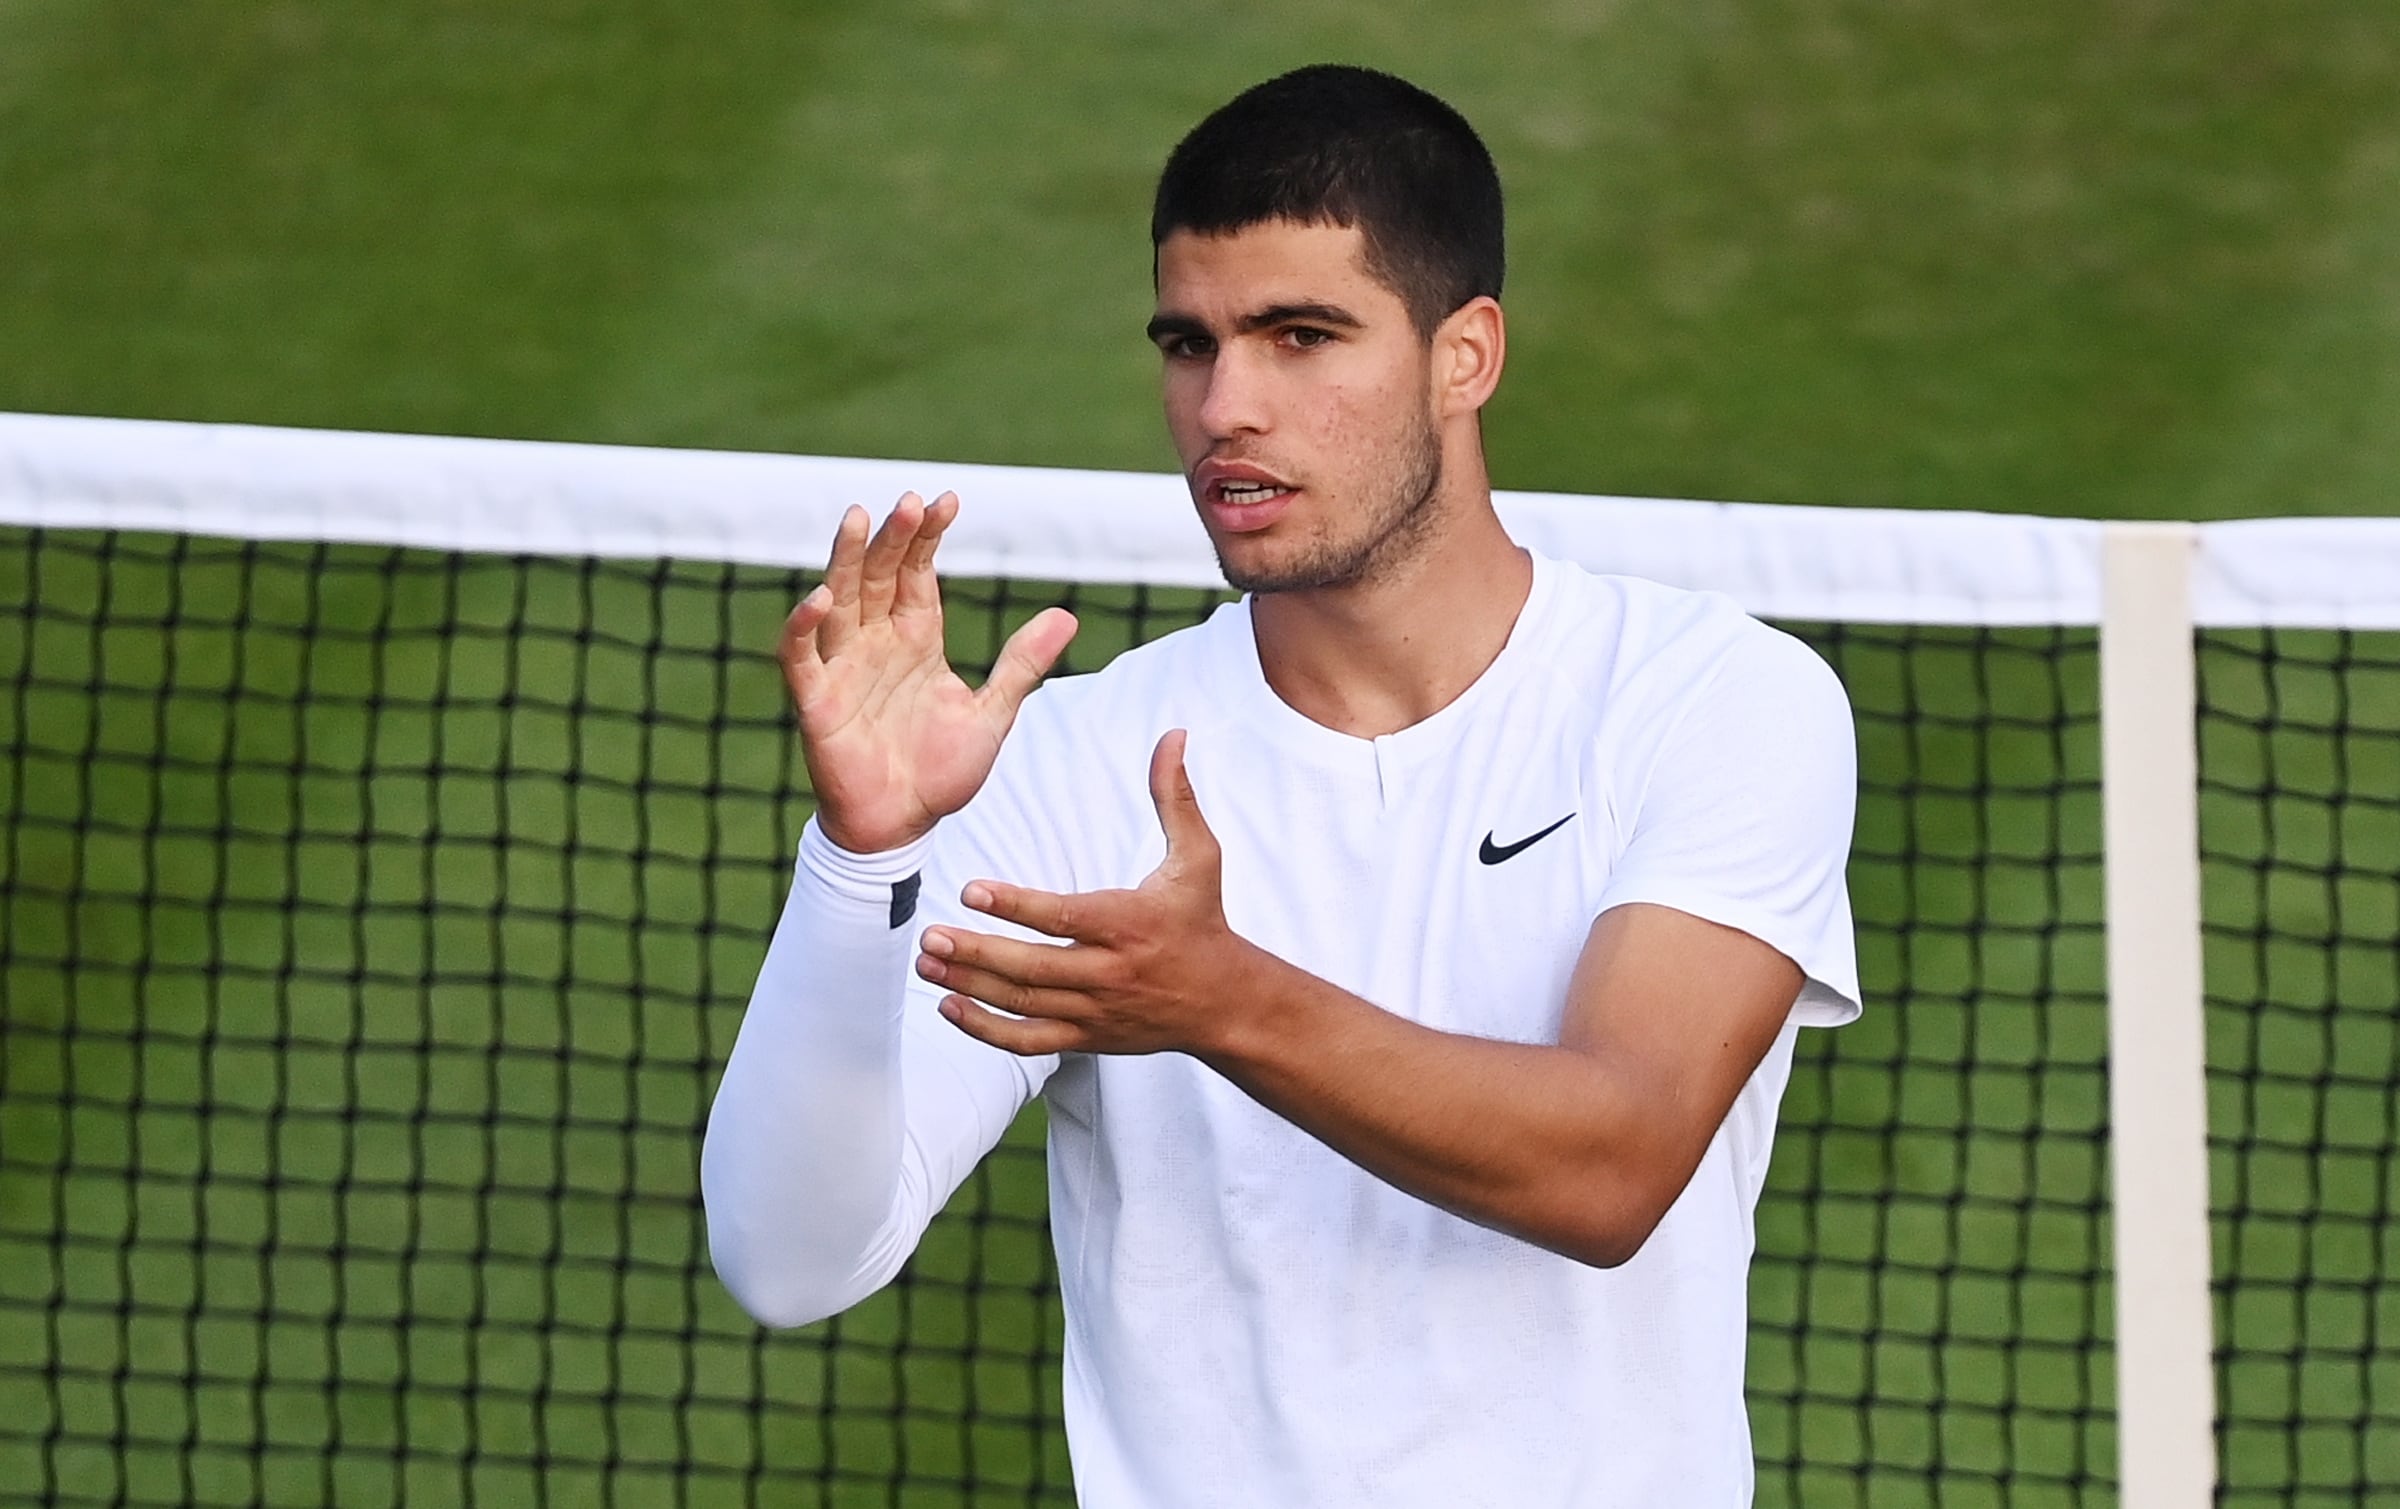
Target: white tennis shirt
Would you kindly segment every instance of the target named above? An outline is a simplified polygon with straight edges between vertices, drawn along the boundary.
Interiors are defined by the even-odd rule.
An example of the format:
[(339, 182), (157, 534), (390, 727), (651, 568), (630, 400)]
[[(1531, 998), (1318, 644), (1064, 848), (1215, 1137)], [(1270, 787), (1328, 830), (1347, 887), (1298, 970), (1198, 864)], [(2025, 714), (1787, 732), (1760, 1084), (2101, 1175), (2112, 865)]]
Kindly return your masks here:
[[(1064, 1407), (1079, 1497), (1086, 1509), (1735, 1506), (1750, 1503), (1752, 1464), (1742, 1386), (1752, 1222), (1797, 1026), (1841, 1024), (1859, 1011), (1845, 869), (1856, 788), (1853, 731), (1841, 685), (1810, 648), (1709, 596), (1537, 560), (1532, 593), (1501, 655), (1452, 705), (1400, 733), (1364, 740), (1313, 724), (1265, 684), (1245, 602), (1029, 698), (983, 793), (910, 852), (855, 857), (808, 831), (796, 882), (711, 1116), (703, 1170), (713, 1256), (729, 1288), (762, 1320), (793, 1325), (842, 1309), (890, 1280), (931, 1217), (1031, 1095), (1048, 1099), (1052, 1217), (1066, 1318)], [(1752, 933), (1801, 965), (1807, 983), (1787, 1025), (1664, 1220), (1633, 1260), (1601, 1271), (1459, 1219), (1368, 1174), (1186, 1055), (1018, 1057), (979, 1045), (942, 1020), (908, 963), (927, 923), (995, 929), (956, 898), (978, 876), (1065, 892), (1138, 885), (1165, 853), (1146, 778), (1156, 739), (1179, 726), (1202, 813), (1224, 846), (1224, 912), (1245, 939), (1386, 1009), (1444, 1031), (1532, 1043), (1556, 1041), (1571, 972), (1596, 916), (1626, 902), (1658, 903)], [(923, 902), (913, 921), (891, 925), (891, 884), (923, 865)]]

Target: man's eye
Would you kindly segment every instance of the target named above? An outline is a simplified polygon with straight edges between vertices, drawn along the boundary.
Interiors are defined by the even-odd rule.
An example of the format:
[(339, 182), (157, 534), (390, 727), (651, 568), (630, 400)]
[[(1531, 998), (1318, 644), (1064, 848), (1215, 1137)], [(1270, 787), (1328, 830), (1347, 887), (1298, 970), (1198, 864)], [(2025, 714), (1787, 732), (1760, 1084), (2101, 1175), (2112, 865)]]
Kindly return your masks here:
[(1159, 347), (1163, 355), (1171, 359), (1189, 359), (1204, 358), (1214, 353), (1214, 343), (1205, 337), (1189, 336), (1174, 336), (1160, 342)]
[(1291, 344), (1302, 349), (1314, 348), (1331, 342), (1334, 338), (1330, 332), (1312, 327), (1291, 327), (1285, 331), (1285, 339)]

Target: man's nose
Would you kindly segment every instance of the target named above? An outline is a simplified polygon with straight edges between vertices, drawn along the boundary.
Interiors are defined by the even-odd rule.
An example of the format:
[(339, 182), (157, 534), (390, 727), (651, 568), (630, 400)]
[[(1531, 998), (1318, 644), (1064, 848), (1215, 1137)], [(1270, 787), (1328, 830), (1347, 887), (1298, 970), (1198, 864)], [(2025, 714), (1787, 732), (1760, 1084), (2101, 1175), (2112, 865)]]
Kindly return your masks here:
[(1255, 357), (1239, 349), (1220, 348), (1210, 367), (1199, 419), (1211, 439), (1224, 439), (1245, 433), (1263, 433), (1268, 427), (1266, 376)]

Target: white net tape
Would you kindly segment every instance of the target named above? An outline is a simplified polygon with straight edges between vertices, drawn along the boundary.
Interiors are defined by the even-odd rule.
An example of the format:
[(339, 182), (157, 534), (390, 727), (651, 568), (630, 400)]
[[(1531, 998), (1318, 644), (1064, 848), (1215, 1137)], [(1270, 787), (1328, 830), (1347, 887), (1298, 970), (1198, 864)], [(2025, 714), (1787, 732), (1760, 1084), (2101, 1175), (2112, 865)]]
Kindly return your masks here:
[[(965, 505), (944, 553), (950, 573), (1035, 580), (1213, 586), (1222, 582), (1179, 480), (1172, 475), (679, 450), (30, 415), (0, 415), (0, 523), (416, 546), (447, 550), (817, 566), (841, 510), (855, 502), (879, 511), (903, 490), (957, 490)], [(2101, 612), (2100, 526), (2094, 521), (2015, 515), (1714, 503), (1502, 492), (1499, 509), (1520, 541), (1591, 568), (1728, 593), (1757, 615), (1782, 619), (1925, 624), (2097, 624)], [(2200, 526), (2194, 616), (2206, 626), (2400, 627), (2400, 519), (2261, 519)]]

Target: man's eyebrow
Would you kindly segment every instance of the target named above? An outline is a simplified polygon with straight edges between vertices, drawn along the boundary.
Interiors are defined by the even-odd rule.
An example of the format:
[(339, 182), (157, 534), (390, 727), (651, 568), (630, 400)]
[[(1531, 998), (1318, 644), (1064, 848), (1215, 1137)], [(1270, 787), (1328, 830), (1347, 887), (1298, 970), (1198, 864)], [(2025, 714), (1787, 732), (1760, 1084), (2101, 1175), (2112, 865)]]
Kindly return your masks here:
[(1241, 318), (1236, 324), (1237, 330), (1247, 333), (1282, 325), (1297, 323), (1332, 326), (1345, 329), (1361, 329), (1362, 322), (1347, 310), (1331, 304), (1303, 302), (1273, 305)]
[[(1241, 317), (1233, 323), (1236, 333), (1246, 334), (1289, 324), (1311, 324), (1350, 330), (1361, 329), (1363, 321), (1341, 306), (1315, 302), (1296, 302), (1271, 305)], [(1148, 322), (1146, 333), (1154, 344), (1167, 337), (1206, 337), (1209, 333), (1202, 321), (1189, 315), (1169, 312), (1157, 315)]]
[(1187, 315), (1162, 313), (1153, 317), (1146, 326), (1146, 333), (1153, 345), (1168, 337), (1205, 337), (1207, 333), (1201, 322)]

